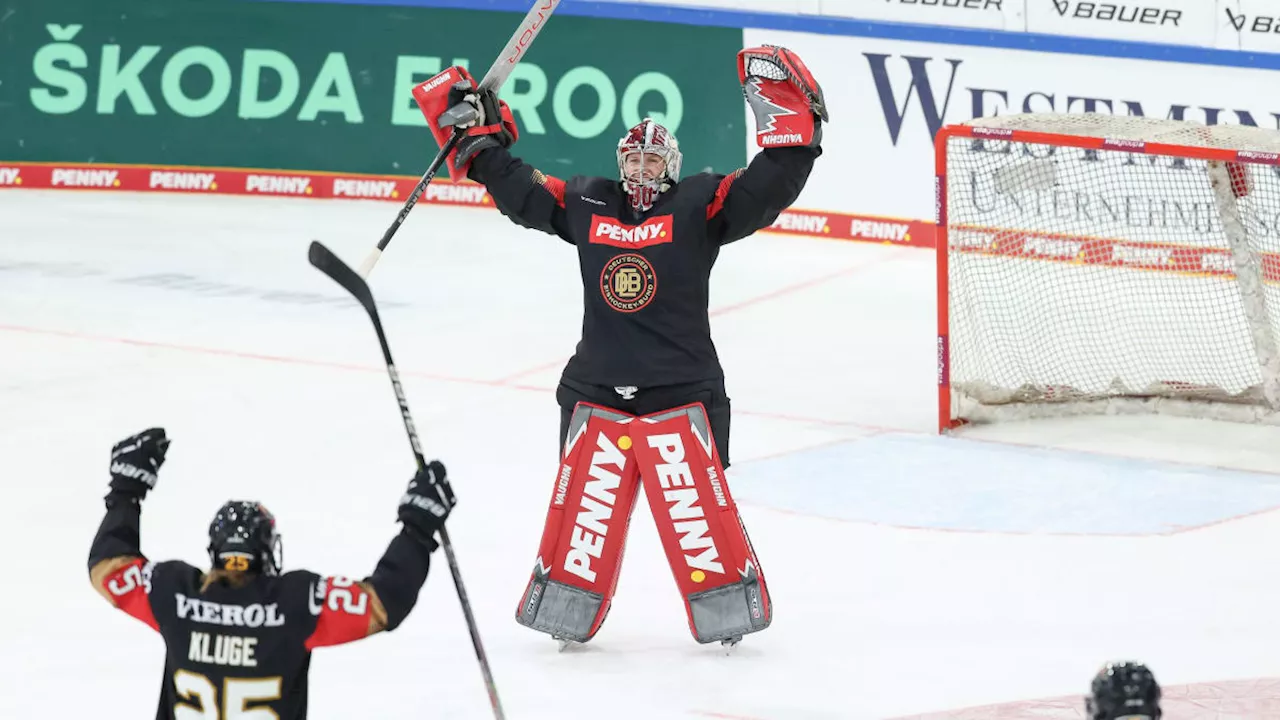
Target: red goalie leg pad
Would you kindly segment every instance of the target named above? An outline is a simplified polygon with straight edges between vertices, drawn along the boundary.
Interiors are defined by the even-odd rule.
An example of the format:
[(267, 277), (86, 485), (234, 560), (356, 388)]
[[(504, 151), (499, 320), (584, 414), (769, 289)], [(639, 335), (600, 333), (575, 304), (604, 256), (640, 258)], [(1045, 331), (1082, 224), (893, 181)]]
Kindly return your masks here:
[(764, 577), (727, 486), (704, 407), (699, 403), (639, 418), (635, 431), (635, 452), (646, 495), (680, 593), (684, 597), (692, 634), (700, 643), (734, 639), (766, 628), (771, 621), (771, 607)]
[[(438, 145), (443, 148), (452, 136), (455, 128), (439, 126), (438, 119), (449, 108), (448, 99), (450, 88), (459, 81), (467, 81), (474, 87), (476, 83), (465, 67), (453, 66), (412, 88), (412, 94), (423, 114)], [(448, 169), (452, 180), (458, 182), (466, 177), (466, 167), (460, 169), (454, 168), (455, 150), (446, 159), (445, 165)]]
[(617, 582), (631, 515), (639, 488), (638, 471), (632, 449), (633, 416), (582, 402), (574, 410), (533, 574), (516, 613), (519, 623), (562, 639), (585, 642), (597, 632), (607, 614)]

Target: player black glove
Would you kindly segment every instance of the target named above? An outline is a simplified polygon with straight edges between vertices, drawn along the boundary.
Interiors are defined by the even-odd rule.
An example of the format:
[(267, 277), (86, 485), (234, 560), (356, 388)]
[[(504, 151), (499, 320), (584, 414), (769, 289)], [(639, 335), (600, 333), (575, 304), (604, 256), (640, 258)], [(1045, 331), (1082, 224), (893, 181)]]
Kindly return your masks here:
[(445, 466), (439, 460), (433, 460), (420, 470), (411, 481), (406, 492), (401, 499), (398, 514), (399, 519), (409, 531), (432, 552), (439, 546), (434, 536), (443, 526), (446, 519), (456, 504), (456, 498), (449, 482)]
[(456, 126), (467, 130), (466, 134), (458, 144), (454, 163), (457, 168), (466, 167), (472, 158), (484, 149), (492, 147), (508, 147), (518, 139), (518, 132), (511, 112), (504, 102), (500, 101), (492, 90), (482, 90), (465, 81), (460, 81), (449, 88), (448, 103), (451, 109), (460, 104), (468, 104), (478, 112), (479, 116), (475, 121)]
[(170, 442), (163, 428), (151, 428), (116, 443), (111, 452), (109, 506), (114, 498), (125, 498), (134, 502), (140, 502), (156, 484), (158, 471), (163, 464)]

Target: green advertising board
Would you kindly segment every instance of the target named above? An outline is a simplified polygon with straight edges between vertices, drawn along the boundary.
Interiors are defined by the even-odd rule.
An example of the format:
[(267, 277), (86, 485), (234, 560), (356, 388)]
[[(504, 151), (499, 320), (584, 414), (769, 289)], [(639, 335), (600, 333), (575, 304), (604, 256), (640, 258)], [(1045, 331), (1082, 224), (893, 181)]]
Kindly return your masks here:
[[(410, 93), (412, 86), (451, 64), (466, 65), (479, 78), (508, 39), (522, 17), (518, 13), (410, 7), (223, 0), (18, 0), (0, 5), (7, 16), (0, 24), (0, 161), (131, 163), (293, 169), (382, 174), (420, 175), (437, 148)], [(521, 128), (516, 154), (556, 175), (615, 173), (614, 146), (627, 127), (647, 115), (665, 123), (680, 138), (687, 174), (711, 167), (725, 173), (745, 163), (745, 118), (734, 58), (742, 46), (742, 30), (554, 15), (502, 90)]]

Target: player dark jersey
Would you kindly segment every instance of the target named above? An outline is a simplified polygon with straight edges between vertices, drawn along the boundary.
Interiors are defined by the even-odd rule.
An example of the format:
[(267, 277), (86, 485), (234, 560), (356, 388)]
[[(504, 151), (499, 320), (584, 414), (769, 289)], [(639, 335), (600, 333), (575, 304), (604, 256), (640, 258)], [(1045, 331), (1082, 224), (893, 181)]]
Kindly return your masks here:
[(309, 665), (313, 649), (355, 641), (380, 631), (396, 629), (412, 611), (430, 569), (430, 554), (439, 547), (435, 538), (456, 502), (444, 465), (436, 460), (421, 466), (400, 500), (397, 516), (402, 525), (370, 576), (359, 582), (340, 576), (323, 576), (304, 570), (281, 573), (281, 544), (274, 517), (260, 502), (235, 500), (223, 504), (210, 523), (208, 552), (213, 569), (204, 571), (182, 561), (150, 562), (140, 550), (142, 501), (155, 485), (171, 441), (164, 428), (151, 428), (120, 441), (111, 449), (110, 490), (104, 500), (106, 512), (91, 545), (88, 563), (91, 584), (107, 601), (162, 635), (166, 653), (157, 720), (273, 718), (277, 720), (304, 720), (307, 714)]
[(637, 214), (617, 179), (577, 176), (564, 180), (548, 176), (497, 146), (481, 151), (472, 162), (469, 177), (485, 185), (500, 210), (518, 224), (552, 234), (577, 247), (584, 288), (584, 315), (581, 339), (563, 374), (566, 378), (602, 386), (629, 385), (649, 387), (723, 378), (723, 371), (709, 332), (709, 277), (721, 247), (771, 225), (782, 211), (797, 199), (821, 150), (817, 147), (784, 147), (765, 149), (746, 168), (729, 175), (704, 173), (685, 178), (658, 196), (652, 208)]
[(323, 577), (310, 571), (292, 571), (279, 576), (255, 575), (239, 588), (217, 581), (203, 589), (204, 572), (182, 561), (153, 563), (139, 557), (121, 562), (103, 578), (101, 586), (117, 607), (162, 635), (167, 650), (157, 719), (181, 718), (183, 709), (210, 717), (231, 718), (238, 712), (265, 708), (281, 719), (305, 718), (308, 700), (307, 674), (312, 649), (359, 640), (384, 627), (386, 622), (365, 585), (340, 576)]

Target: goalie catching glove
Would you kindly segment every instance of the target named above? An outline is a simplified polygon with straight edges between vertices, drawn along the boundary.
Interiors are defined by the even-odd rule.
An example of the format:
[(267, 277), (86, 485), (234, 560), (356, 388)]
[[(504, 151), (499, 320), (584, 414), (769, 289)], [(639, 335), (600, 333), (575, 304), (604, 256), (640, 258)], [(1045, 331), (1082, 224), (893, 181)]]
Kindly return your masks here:
[(744, 95), (755, 116), (757, 144), (763, 148), (797, 146), (817, 147), (821, 141), (821, 123), (829, 120), (821, 88), (808, 69), (796, 54), (785, 48), (769, 44), (741, 50), (738, 55), (738, 72)]
[(463, 136), (446, 162), (452, 180), (456, 182), (465, 178), (471, 161), (481, 151), (490, 147), (508, 147), (518, 139), (518, 130), (510, 108), (491, 90), (480, 89), (468, 71), (460, 66), (455, 66), (416, 86), (412, 93), (440, 146), (444, 147), (453, 132), (462, 132)]

